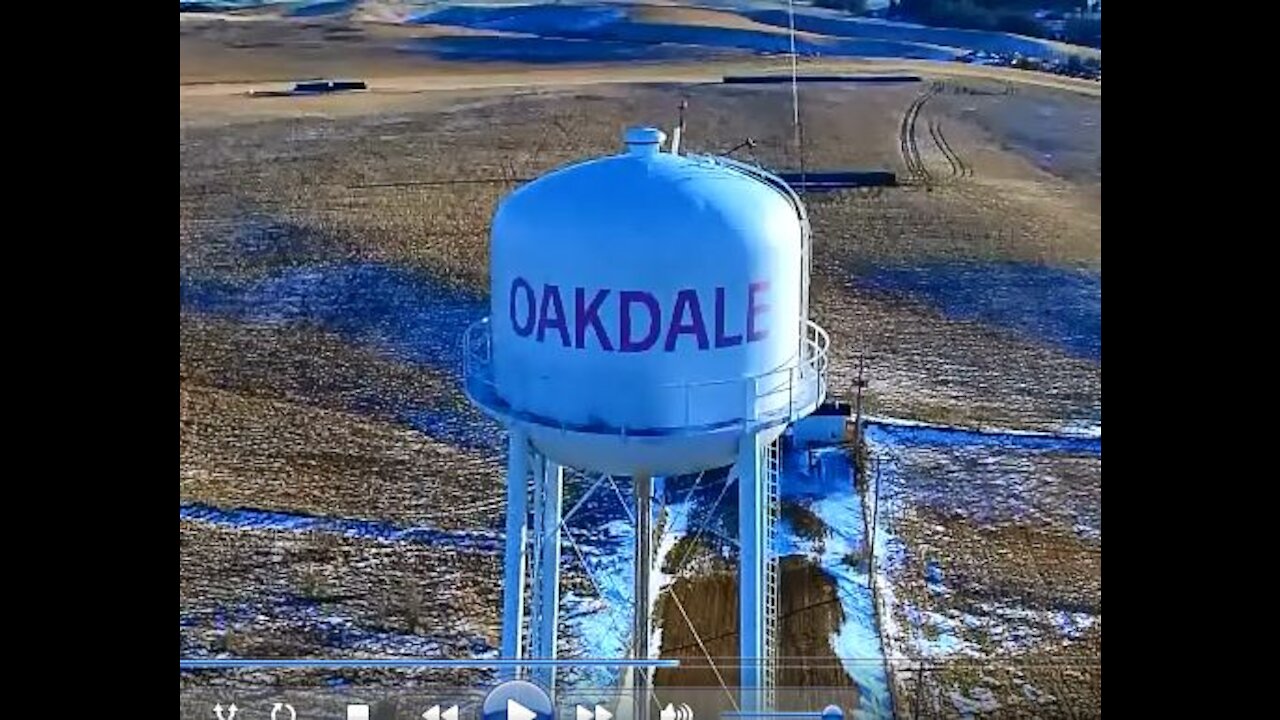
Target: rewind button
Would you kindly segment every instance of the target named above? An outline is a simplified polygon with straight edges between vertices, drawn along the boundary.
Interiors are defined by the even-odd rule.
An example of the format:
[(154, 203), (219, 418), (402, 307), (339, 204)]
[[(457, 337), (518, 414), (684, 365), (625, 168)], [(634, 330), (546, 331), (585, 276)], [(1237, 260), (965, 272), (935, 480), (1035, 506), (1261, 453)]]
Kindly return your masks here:
[(459, 716), (459, 707), (454, 705), (442, 711), (440, 705), (435, 705), (424, 712), (421, 717), (425, 720), (458, 720)]

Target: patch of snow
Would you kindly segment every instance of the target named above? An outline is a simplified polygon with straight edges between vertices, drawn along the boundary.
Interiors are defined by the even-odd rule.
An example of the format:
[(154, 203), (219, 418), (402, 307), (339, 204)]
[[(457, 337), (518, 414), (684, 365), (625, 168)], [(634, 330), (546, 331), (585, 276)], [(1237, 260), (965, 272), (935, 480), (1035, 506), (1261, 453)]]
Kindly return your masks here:
[(846, 563), (846, 556), (862, 552), (866, 542), (865, 521), (861, 498), (854, 488), (852, 466), (846, 451), (839, 447), (822, 447), (790, 453), (784, 458), (780, 486), (784, 501), (807, 501), (808, 508), (822, 521), (827, 531), (821, 541), (798, 537), (794, 527), (786, 521), (781, 522), (777, 552), (806, 555), (835, 580), (845, 620), (831, 637), (831, 645), (846, 671), (858, 686), (860, 705), (853, 713), (854, 718), (889, 717), (892, 713), (892, 700), (889, 692), (882, 645), (867, 566), (851, 567)]
[(1098, 621), (1098, 616), (1088, 613), (1076, 612), (1054, 611), (1053, 616), (1053, 624), (1066, 639), (1077, 640)]
[(1078, 523), (1073, 526), (1073, 531), (1081, 538), (1100, 542), (1101, 538), (1101, 533), (1100, 528), (1093, 527), (1084, 523)]
[(984, 687), (970, 688), (967, 696), (953, 689), (949, 694), (949, 698), (959, 714), (966, 715), (994, 712), (1000, 708), (1000, 704), (991, 690)]
[(863, 421), (868, 442), (907, 448), (922, 448), (929, 447), (944, 448), (991, 447), (1015, 450), (1057, 450), (1101, 455), (1101, 434), (1057, 433), (981, 426), (976, 428), (938, 424), (892, 418), (869, 416)]
[(485, 554), (497, 554), (503, 549), (505, 533), (490, 531), (448, 531), (418, 526), (407, 526), (389, 522), (330, 517), (248, 508), (225, 509), (198, 503), (180, 504), (180, 519), (227, 528), (305, 533), (310, 532), (325, 532), (389, 543), (409, 542), (433, 546), (458, 548)]

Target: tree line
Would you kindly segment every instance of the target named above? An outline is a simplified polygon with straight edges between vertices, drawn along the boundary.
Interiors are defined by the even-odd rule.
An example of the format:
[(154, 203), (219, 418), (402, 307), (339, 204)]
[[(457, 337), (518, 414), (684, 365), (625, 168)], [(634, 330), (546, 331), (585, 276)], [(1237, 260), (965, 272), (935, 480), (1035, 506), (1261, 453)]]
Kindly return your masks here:
[[(1071, 43), (1100, 47), (1101, 20), (1078, 15), (1084, 12), (1092, 12), (1100, 9), (1100, 0), (892, 0), (888, 12), (889, 17), (933, 26), (1006, 32), (1035, 37), (1049, 37), (1053, 34), (1033, 15), (1037, 11), (1044, 10), (1060, 13), (1065, 19), (1062, 39)], [(816, 6), (842, 10), (854, 14), (866, 14), (867, 0), (813, 0)]]

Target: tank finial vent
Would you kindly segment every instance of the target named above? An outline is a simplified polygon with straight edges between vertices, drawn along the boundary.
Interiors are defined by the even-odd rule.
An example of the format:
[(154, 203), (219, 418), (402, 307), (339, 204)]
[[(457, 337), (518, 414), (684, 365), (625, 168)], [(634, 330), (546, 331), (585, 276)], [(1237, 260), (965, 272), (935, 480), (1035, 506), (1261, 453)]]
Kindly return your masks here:
[(629, 153), (635, 155), (646, 155), (658, 153), (663, 143), (666, 139), (666, 135), (660, 129), (652, 127), (633, 127), (626, 131), (624, 138)]

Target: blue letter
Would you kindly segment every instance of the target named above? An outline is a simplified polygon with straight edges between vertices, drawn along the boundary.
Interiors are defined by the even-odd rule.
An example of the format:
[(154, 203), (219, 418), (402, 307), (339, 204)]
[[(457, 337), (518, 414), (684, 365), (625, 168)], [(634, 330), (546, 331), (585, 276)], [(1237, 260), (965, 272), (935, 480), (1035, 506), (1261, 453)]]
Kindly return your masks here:
[[(665, 352), (673, 352), (679, 335), (687, 333), (694, 333), (699, 350), (706, 350), (708, 346), (708, 340), (697, 294), (694, 289), (686, 289), (678, 292), (672, 316), (672, 321), (668, 331), (665, 343)], [(682, 317), (687, 306), (692, 319), (690, 323), (682, 323)]]
[(576, 348), (581, 349), (585, 348), (585, 337), (588, 326), (594, 328), (601, 347), (604, 351), (613, 351), (612, 344), (605, 328), (602, 324), (599, 317), (599, 308), (610, 291), (606, 289), (599, 290), (590, 303), (586, 304), (585, 297), (586, 292), (584, 288), (576, 288), (576, 324), (575, 328), (576, 340)]
[(749, 284), (747, 322), (747, 333), (748, 343), (764, 339), (768, 336), (768, 330), (764, 329), (757, 331), (755, 323), (756, 316), (769, 310), (771, 306), (767, 304), (756, 304), (756, 292), (766, 292), (769, 288), (769, 281), (758, 281)]
[[(536, 318), (536, 298), (534, 290), (528, 282), (520, 277), (516, 277), (512, 283), (509, 301), (510, 317), (513, 329), (518, 336), (526, 337), (532, 332)], [(528, 311), (526, 316), (527, 322), (522, 325), (517, 319), (517, 290), (522, 288), (525, 292), (528, 299), (527, 305)]]
[(716, 335), (715, 344), (716, 348), (732, 347), (742, 343), (742, 335), (725, 335), (725, 288), (717, 287), (715, 291), (715, 314), (716, 326), (715, 331)]
[[(544, 340), (547, 328), (553, 328), (558, 329), (563, 345), (567, 347), (571, 345), (564, 312), (557, 285), (544, 284), (544, 292), (541, 305), (536, 339), (540, 342)], [(554, 302), (555, 315), (553, 320), (550, 313), (552, 302)]]
[[(651, 348), (655, 343), (660, 333), (660, 306), (652, 294), (644, 291), (625, 291), (620, 291), (620, 316), (621, 334), (620, 348), (621, 352), (642, 352)], [(641, 303), (649, 310), (650, 318), (649, 333), (639, 341), (633, 341), (631, 337), (632, 322), (630, 308), (633, 303)]]

